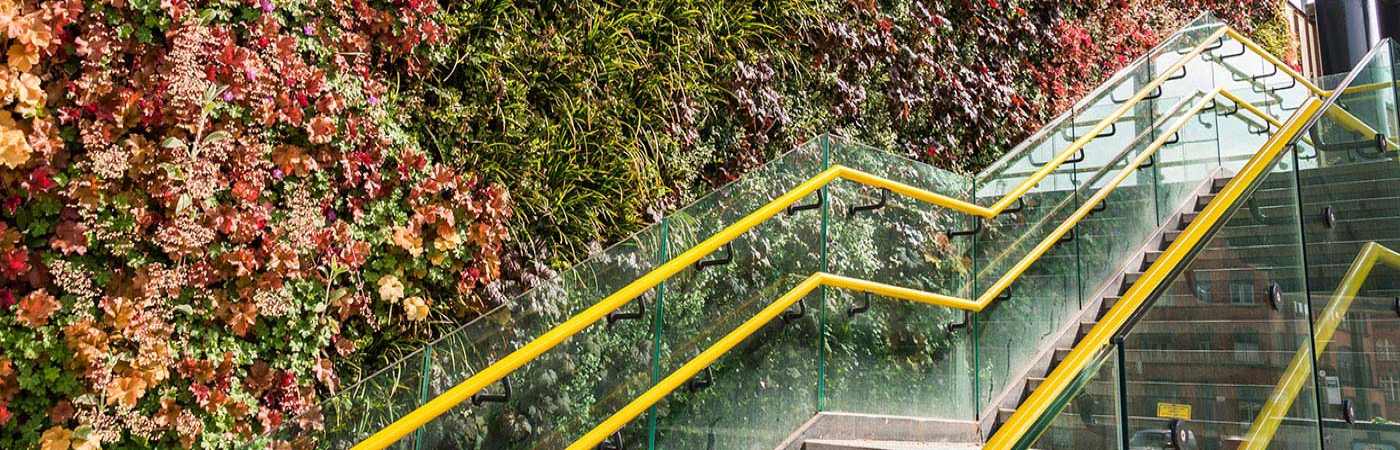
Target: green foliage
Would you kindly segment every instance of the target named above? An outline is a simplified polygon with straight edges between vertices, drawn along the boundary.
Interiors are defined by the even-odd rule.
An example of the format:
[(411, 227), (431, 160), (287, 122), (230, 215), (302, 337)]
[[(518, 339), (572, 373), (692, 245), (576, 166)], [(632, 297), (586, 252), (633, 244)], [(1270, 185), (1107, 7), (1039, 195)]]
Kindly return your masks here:
[(685, 1), (660, 4), (646, 2), (600, 3), (520, 3), (486, 0), (452, 4), (442, 17), (451, 34), (448, 43), (437, 48), (427, 82), (410, 94), (417, 102), (409, 120), (429, 151), (509, 186), (518, 211), (512, 233), (520, 241), (539, 241), (559, 251), (564, 262), (586, 253), (591, 244), (613, 241), (655, 218), (678, 193), (689, 191), (704, 165), (715, 159), (714, 145), (700, 125), (725, 114), (724, 106), (731, 101), (728, 80), (739, 62), (754, 55), (782, 55), (783, 24), (813, 14), (813, 6), (800, 1), (752, 2)]
[(1289, 61), (1294, 61), (1297, 57), (1297, 44), (1296, 39), (1292, 34), (1288, 22), (1288, 7), (1284, 4), (1285, 0), (1279, 0), (1270, 9), (1274, 12), (1255, 25), (1253, 36), (1262, 47), (1272, 54)]

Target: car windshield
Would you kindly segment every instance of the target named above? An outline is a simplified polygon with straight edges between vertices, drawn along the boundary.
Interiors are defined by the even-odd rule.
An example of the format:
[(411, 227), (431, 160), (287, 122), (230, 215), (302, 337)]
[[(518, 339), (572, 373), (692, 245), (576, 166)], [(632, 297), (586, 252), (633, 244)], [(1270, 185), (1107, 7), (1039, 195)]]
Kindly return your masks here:
[(1130, 441), (1130, 446), (1149, 446), (1166, 448), (1171, 445), (1168, 432), (1160, 431), (1147, 431), (1143, 432), (1138, 432), (1134, 434)]

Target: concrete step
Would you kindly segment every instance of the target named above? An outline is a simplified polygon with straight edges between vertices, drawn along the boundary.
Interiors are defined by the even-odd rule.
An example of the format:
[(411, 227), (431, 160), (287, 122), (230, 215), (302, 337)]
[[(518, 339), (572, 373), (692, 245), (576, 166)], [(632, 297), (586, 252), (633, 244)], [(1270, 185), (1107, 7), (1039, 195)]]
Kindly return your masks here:
[(811, 439), (803, 442), (801, 449), (806, 450), (971, 450), (980, 449), (982, 445), (975, 443), (918, 442), (862, 440)]
[(997, 412), (997, 424), (1005, 423), (1011, 416), (1015, 411), (1014, 409), (1004, 408), (999, 408)]

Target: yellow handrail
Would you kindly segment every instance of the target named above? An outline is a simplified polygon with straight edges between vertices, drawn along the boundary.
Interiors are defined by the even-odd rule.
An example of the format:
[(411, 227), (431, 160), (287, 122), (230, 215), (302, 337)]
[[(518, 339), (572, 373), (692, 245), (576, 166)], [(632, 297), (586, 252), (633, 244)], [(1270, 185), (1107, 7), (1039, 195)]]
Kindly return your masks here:
[[(944, 207), (982, 218), (993, 218), (1008, 209), (1026, 193), (1162, 84), (1175, 72), (1204, 51), (1209, 41), (1223, 36), (1227, 30), (1222, 27), (1169, 67), (1077, 140), (989, 207), (901, 183), (844, 166), (833, 166), (785, 193), (767, 204), (560, 324), (357, 444), (355, 450), (381, 449), (386, 447), (542, 354), (689, 266), (791, 205), (838, 178), (891, 191), (924, 202)], [(967, 300), (943, 296), (951, 304), (963, 303)]]
[[(357, 444), (355, 450), (384, 448), (469, 398), (617, 309), (791, 205), (837, 179), (843, 179), (873, 187), (883, 188), (919, 201), (944, 207), (982, 218), (993, 218), (1002, 213), (1142, 100), (1208, 47), (1207, 43), (1228, 34), (1265, 57), (1272, 58), (1256, 44), (1226, 26), (1213, 33), (1167, 68), (1087, 132), (993, 204), (986, 207), (840, 165), (832, 166), (631, 283), (570, 318)], [(981, 311), (1031, 264), (1024, 259), (975, 301), (940, 294), (924, 293), (924, 297), (944, 306)], [(1280, 69), (1314, 92), (1323, 92), (1279, 61)], [(1042, 243), (1032, 251), (1043, 253), (1053, 246)], [(1063, 225), (1055, 230), (1062, 236), (1074, 225)], [(1249, 109), (1262, 117), (1270, 117), (1250, 105)]]
[(1287, 64), (1275, 56), (1247, 37), (1231, 28), (1226, 27), (1227, 33), (1230, 37), (1236, 40), (1257, 54), (1311, 91), (1316, 96), (1327, 96), (1331, 91), (1321, 89), (1305, 77), (1294, 70)]
[(1400, 86), (1400, 81), (1393, 81), (1391, 82), (1377, 82), (1351, 86), (1344, 88), (1342, 92), (1344, 95), (1367, 92), (1389, 88), (1395, 86)]
[[(938, 295), (885, 284), (818, 272), (804, 280), (724, 336), (698, 355), (657, 383), (569, 446), (568, 450), (583, 450), (592, 449), (649, 407), (662, 399), (719, 358), (820, 286), (826, 286), (871, 293), (881, 296), (935, 305), (946, 306), (945, 299)], [(961, 305), (970, 309), (970, 303)]]
[(1343, 320), (1355, 297), (1377, 263), (1382, 263), (1394, 269), (1400, 269), (1400, 254), (1376, 242), (1367, 242), (1357, 256), (1342, 279), (1325, 309), (1319, 315), (1314, 325), (1315, 341), (1313, 351), (1306, 346), (1300, 347), (1263, 407), (1256, 417), (1245, 437), (1240, 450), (1263, 450), (1267, 447), (1298, 394), (1313, 374), (1311, 351), (1321, 355), (1330, 343), (1337, 328)]
[(1309, 99), (1265, 144), (1226, 185), (1206, 207), (1122, 296), (1120, 301), (1114, 305), (1055, 368), (987, 442), (983, 449), (1009, 449), (1019, 441), (1088, 364), (1148, 298), (1166, 279), (1177, 265), (1182, 263), (1196, 245), (1223, 216), (1231, 206), (1243, 196), (1256, 179), (1267, 173), (1275, 160), (1313, 115), (1317, 113), (1322, 103), (1317, 97)]
[[(1038, 260), (1052, 249), (1060, 239), (1086, 217), (1120, 185), (1135, 173), (1165, 145), (1172, 135), (1184, 127), (1218, 95), (1238, 103), (1245, 109), (1267, 117), (1263, 112), (1221, 88), (1217, 88), (1197, 102), (1184, 117), (1176, 121), (1088, 199), (1005, 274), (975, 300), (960, 298), (823, 273), (814, 274), (744, 323), (622, 408), (571, 445), (569, 449), (588, 449), (600, 443), (707, 366), (818, 286), (826, 286), (876, 294), (883, 296), (975, 312), (982, 311)], [(1269, 117), (1271, 124), (1277, 120)]]

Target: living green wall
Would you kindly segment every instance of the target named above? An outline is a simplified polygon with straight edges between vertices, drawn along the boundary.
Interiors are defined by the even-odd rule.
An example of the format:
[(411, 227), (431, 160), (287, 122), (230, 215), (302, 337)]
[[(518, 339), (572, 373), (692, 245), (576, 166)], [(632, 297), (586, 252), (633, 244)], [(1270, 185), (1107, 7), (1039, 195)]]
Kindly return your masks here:
[(395, 0), (0, 0), (6, 54), (0, 72), (0, 372), (0, 447), (180, 447), (225, 448), (315, 410), (318, 401), (537, 281), (755, 169), (820, 132), (834, 132), (954, 171), (972, 171), (986, 164), (1101, 79), (1191, 17), (1210, 9), (1280, 51), (1285, 44), (1275, 0), (877, 1), (818, 2), (806, 1), (551, 2)]

